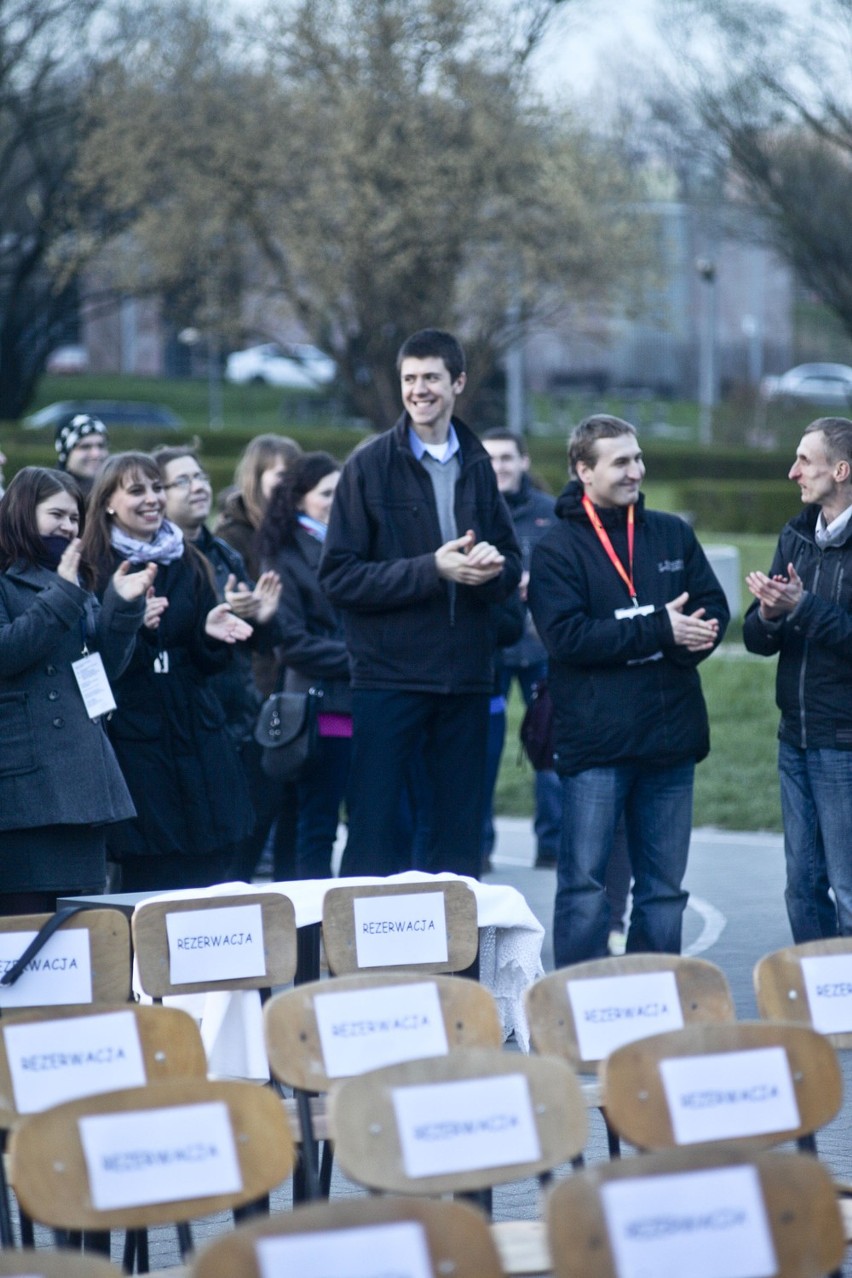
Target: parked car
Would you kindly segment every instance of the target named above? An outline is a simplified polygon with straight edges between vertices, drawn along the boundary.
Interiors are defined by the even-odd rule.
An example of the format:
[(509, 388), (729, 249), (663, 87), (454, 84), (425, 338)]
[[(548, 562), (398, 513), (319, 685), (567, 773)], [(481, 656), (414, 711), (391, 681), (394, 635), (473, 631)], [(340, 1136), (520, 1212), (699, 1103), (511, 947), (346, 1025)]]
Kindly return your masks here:
[(80, 374), (87, 371), (89, 366), (88, 353), (83, 345), (67, 344), (55, 348), (49, 355), (46, 362), (46, 372), (51, 375), (63, 376)]
[(79, 400), (53, 403), (23, 419), (23, 426), (28, 429), (55, 429), (61, 423), (79, 414), (87, 414), (101, 419), (108, 429), (124, 427), (135, 428), (157, 428), (170, 431), (182, 429), (186, 423), (166, 405), (146, 402)]
[(761, 396), (769, 402), (784, 403), (810, 402), (841, 407), (845, 409), (852, 407), (852, 366), (832, 363), (807, 363), (794, 368), (777, 377), (765, 377), (761, 384)]
[(274, 343), (268, 343), (233, 352), (226, 358), (225, 379), (236, 384), (256, 383), (291, 389), (317, 389), (333, 382), (337, 373), (336, 362), (315, 346), (307, 344), (295, 344), (284, 346)]

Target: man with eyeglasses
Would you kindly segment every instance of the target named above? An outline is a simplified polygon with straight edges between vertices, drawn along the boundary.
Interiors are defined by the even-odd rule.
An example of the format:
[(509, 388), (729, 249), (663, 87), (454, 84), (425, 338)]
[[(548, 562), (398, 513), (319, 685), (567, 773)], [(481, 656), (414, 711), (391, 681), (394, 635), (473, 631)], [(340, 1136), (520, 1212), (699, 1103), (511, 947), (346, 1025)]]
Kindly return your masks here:
[[(160, 469), (166, 500), (166, 518), (181, 528), (185, 537), (211, 564), (218, 596), (229, 604), (233, 612), (252, 623), (256, 630), (246, 646), (260, 652), (270, 650), (279, 635), (274, 621), (282, 588), (276, 572), (263, 573), (256, 584), (251, 581), (241, 553), (209, 531), (206, 522), (211, 512), (213, 495), (210, 478), (201, 466), (196, 451), (184, 445), (159, 447), (152, 453)], [(235, 654), (228, 670), (214, 677), (214, 686), (226, 714), (229, 733), (237, 746), (246, 772), (258, 821), (255, 829), (231, 869), (232, 878), (250, 878), (276, 811), (267, 781), (260, 771), (258, 750), (253, 739), (253, 730), (261, 700), (252, 675), (249, 651)]]

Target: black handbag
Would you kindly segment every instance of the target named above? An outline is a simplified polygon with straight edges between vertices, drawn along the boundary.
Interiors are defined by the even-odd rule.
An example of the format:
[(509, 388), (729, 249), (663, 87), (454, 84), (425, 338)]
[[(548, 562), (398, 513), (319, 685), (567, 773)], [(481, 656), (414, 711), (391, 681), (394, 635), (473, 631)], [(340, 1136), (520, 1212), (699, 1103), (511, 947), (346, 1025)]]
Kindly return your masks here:
[(529, 760), (536, 771), (552, 770), (554, 765), (555, 735), (554, 730), (552, 702), (546, 679), (534, 684), (530, 703), (526, 710), (521, 723), (519, 733), (521, 744)]
[(254, 731), (254, 737), (262, 748), (261, 766), (265, 775), (271, 779), (283, 782), (295, 782), (317, 753), (318, 744), (317, 713), (324, 694), (320, 689), (311, 688), (306, 692), (277, 691), (270, 695), (261, 707)]

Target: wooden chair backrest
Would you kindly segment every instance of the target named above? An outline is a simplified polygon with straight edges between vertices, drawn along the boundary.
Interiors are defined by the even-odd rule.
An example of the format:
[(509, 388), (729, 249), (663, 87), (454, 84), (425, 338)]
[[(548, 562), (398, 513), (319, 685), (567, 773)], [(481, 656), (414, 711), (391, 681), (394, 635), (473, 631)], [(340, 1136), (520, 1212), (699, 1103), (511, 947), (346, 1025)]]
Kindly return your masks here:
[[(789, 946), (762, 957), (754, 967), (753, 978), (759, 1015), (767, 1021), (782, 1021), (813, 1026), (813, 1022), (802, 965), (802, 959), (809, 958), (852, 956), (852, 937), (838, 937)], [(844, 1049), (852, 1047), (852, 986), (844, 1002), (850, 1007), (850, 1029), (842, 1032), (830, 1032), (825, 1035), (835, 1048)]]
[[(135, 1004), (119, 1004), (111, 1006), (35, 1009), (7, 1015), (0, 1019), (0, 1130), (8, 1130), (22, 1115), (17, 1103), (7, 1048), (6, 1035), (9, 1029), (24, 1024), (78, 1020), (89, 1023), (92, 1017), (102, 1017), (118, 1012), (133, 1018), (139, 1040), (147, 1083), (174, 1077), (207, 1078), (207, 1060), (198, 1025), (190, 1015), (176, 1008)], [(104, 1070), (104, 1090), (113, 1090), (116, 1084), (110, 1081), (109, 1069)]]
[[(331, 972), (338, 975), (367, 971), (415, 970), (421, 972), (460, 972), (471, 966), (477, 956), (479, 941), (476, 897), (472, 890), (462, 881), (442, 880), (417, 883), (392, 883), (332, 887), (324, 895), (322, 925), (323, 943)], [(359, 965), (356, 941), (354, 901), (364, 897), (389, 897), (438, 892), (444, 897), (448, 956), (446, 962), (411, 963), (371, 968)]]
[[(133, 1229), (165, 1223), (177, 1223), (255, 1201), (284, 1180), (291, 1172), (294, 1157), (292, 1136), (281, 1100), (273, 1091), (247, 1082), (177, 1079), (69, 1102), (23, 1119), (10, 1135), (10, 1181), (24, 1210), (34, 1220), (55, 1228), (82, 1230)], [(90, 1115), (125, 1114), (220, 1101), (226, 1104), (238, 1159), (243, 1188), (233, 1193), (184, 1198), (165, 1202), (99, 1210), (94, 1207), (78, 1121)], [(192, 1175), (187, 1176), (187, 1191), (192, 1189)]]
[[(130, 931), (127, 918), (119, 909), (84, 909), (64, 922), (49, 943), (55, 942), (68, 932), (84, 930), (88, 933), (92, 983), (92, 1004), (127, 1002), (131, 996), (131, 966)], [(49, 914), (9, 916), (0, 918), (0, 933), (37, 933), (53, 916)], [(0, 987), (0, 1014), (4, 1015), (14, 1009), (4, 998), (3, 987)], [(46, 1003), (39, 998), (38, 1002), (23, 1004), (16, 1003), (14, 1010), (20, 1010), (23, 1006), (44, 1007), (62, 1005)], [(16, 991), (27, 976), (25, 972), (11, 989)], [(27, 945), (21, 942), (20, 955), (25, 951)]]
[(824, 1038), (806, 1027), (758, 1022), (740, 1022), (732, 1025), (716, 1024), (698, 1025), (636, 1041), (618, 1049), (599, 1067), (603, 1103), (610, 1125), (625, 1139), (642, 1149), (661, 1150), (677, 1145), (660, 1068), (661, 1062), (672, 1058), (780, 1047), (786, 1052), (800, 1120), (798, 1126), (774, 1133), (726, 1140), (728, 1144), (769, 1145), (811, 1134), (837, 1114), (842, 1100), (842, 1079), (835, 1051)]
[[(329, 1101), (329, 1125), (339, 1165), (350, 1178), (371, 1189), (402, 1194), (428, 1195), (473, 1191), (543, 1173), (579, 1155), (587, 1138), (587, 1111), (575, 1074), (562, 1062), (552, 1058), (524, 1056), (493, 1049), (465, 1049), (444, 1056), (413, 1061), (364, 1074), (333, 1085)], [(492, 1078), (507, 1075), (523, 1075), (527, 1081), (541, 1155), (533, 1161), (474, 1168), (446, 1174), (412, 1177), (407, 1173), (394, 1105), (394, 1092), (413, 1086)], [(512, 1154), (511, 1136), (505, 1141), (506, 1155)]]
[[(706, 1147), (675, 1150), (596, 1166), (557, 1183), (548, 1198), (547, 1228), (555, 1278), (619, 1278), (600, 1189), (613, 1181), (676, 1175), (725, 1167), (752, 1166), (756, 1169), (777, 1262), (776, 1278), (819, 1278), (841, 1267), (845, 1244), (842, 1222), (831, 1178), (817, 1160), (805, 1154), (716, 1150)], [(669, 1194), (659, 1206), (668, 1215), (676, 1205)], [(698, 1246), (707, 1250), (707, 1231), (695, 1234)]]
[(449, 1050), (467, 1047), (500, 1047), (503, 1035), (498, 1009), (491, 993), (477, 982), (457, 979), (451, 976), (378, 971), (303, 984), (275, 996), (267, 1002), (264, 1011), (267, 1052), (273, 1076), (288, 1086), (312, 1092), (325, 1092), (332, 1086), (333, 1078), (328, 1075), (317, 1020), (315, 999), (327, 995), (358, 994), (387, 987), (433, 985), (437, 991)]
[[(295, 974), (297, 959), (295, 911), (291, 900), (280, 892), (265, 891), (224, 896), (203, 896), (181, 899), (156, 898), (142, 902), (134, 911), (131, 924), (140, 985), (145, 993), (154, 998), (219, 990), (261, 989), (291, 983)], [(169, 947), (166, 919), (168, 915), (189, 911), (206, 911), (260, 904), (263, 930), (266, 971), (260, 976), (172, 984)]]
[(91, 1255), (85, 1255), (67, 1250), (49, 1252), (43, 1249), (28, 1249), (0, 1252), (0, 1278), (19, 1278), (22, 1274), (30, 1278), (116, 1278), (117, 1270), (108, 1260)]
[(436, 1278), (451, 1274), (453, 1278), (504, 1278), (500, 1260), (486, 1221), (479, 1211), (461, 1202), (402, 1199), (387, 1198), (345, 1199), (297, 1207), (292, 1213), (281, 1213), (259, 1222), (241, 1227), (217, 1240), (200, 1253), (191, 1269), (191, 1278), (262, 1278), (256, 1252), (256, 1242), (265, 1238), (379, 1227), (385, 1225), (411, 1223), (422, 1227), (431, 1262), (430, 1273)]
[[(636, 954), (589, 961), (558, 970), (537, 981), (526, 991), (525, 1002), (532, 1044), (538, 1053), (558, 1055), (581, 1071), (588, 1071), (596, 1067), (600, 1058), (583, 1056), (569, 991), (569, 983), (603, 978), (637, 976), (663, 972), (673, 972), (684, 1024), (732, 1022), (736, 1019), (734, 1003), (726, 977), (716, 965), (701, 959), (665, 954)], [(637, 1036), (647, 1032), (647, 1022), (636, 1021)]]

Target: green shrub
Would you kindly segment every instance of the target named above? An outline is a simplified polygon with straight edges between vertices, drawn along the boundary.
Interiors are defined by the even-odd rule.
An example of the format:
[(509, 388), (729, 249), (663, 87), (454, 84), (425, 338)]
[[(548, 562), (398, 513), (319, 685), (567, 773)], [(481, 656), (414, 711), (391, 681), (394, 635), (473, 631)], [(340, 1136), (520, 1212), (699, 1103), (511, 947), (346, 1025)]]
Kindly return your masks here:
[(675, 484), (673, 490), (676, 508), (692, 515), (696, 529), (699, 533), (707, 531), (733, 533), (776, 534), (784, 524), (801, 509), (801, 501), (797, 488), (788, 481), (747, 481), (715, 480), (711, 482), (691, 481)]

